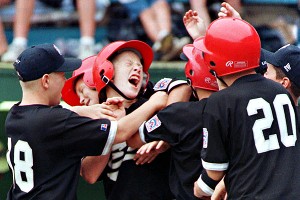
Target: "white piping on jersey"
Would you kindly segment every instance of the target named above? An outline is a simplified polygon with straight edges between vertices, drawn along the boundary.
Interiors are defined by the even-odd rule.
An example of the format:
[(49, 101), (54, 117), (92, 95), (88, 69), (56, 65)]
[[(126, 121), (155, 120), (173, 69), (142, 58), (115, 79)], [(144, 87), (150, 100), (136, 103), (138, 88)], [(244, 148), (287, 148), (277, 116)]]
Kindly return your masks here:
[(229, 164), (228, 162), (226, 163), (211, 163), (205, 162), (203, 159), (202, 161), (202, 165), (204, 169), (209, 170), (219, 171), (223, 171), (227, 170)]
[(110, 127), (109, 134), (108, 138), (102, 153), (101, 155), (105, 155), (109, 153), (114, 141), (117, 131), (117, 127), (118, 125), (116, 121), (111, 121)]
[(143, 143), (146, 143), (145, 138), (144, 129), (144, 125), (146, 121), (145, 120), (139, 128), (139, 134), (140, 138)]
[(201, 189), (201, 190), (207, 194), (209, 196), (211, 196), (213, 193), (214, 191), (215, 190), (210, 187), (204, 182), (203, 183), (202, 176), (201, 174), (198, 180), (197, 179), (197, 184)]

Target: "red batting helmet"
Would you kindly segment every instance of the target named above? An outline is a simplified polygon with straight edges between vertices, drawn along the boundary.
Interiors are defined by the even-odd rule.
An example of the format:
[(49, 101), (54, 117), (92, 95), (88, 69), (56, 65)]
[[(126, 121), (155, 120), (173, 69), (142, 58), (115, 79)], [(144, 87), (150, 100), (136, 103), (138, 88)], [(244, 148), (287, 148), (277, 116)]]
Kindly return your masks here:
[(117, 41), (109, 44), (102, 49), (98, 54), (93, 67), (93, 78), (95, 81), (97, 91), (100, 92), (113, 77), (114, 73), (114, 70), (113, 65), (110, 60), (111, 56), (119, 52), (121, 52), (125, 50), (130, 50), (140, 55), (143, 66), (143, 71), (147, 76), (147, 78), (146, 83), (147, 83), (149, 79), (149, 75), (148, 71), (152, 62), (153, 58), (154, 55), (151, 47), (147, 44), (141, 41), (137, 40), (131, 40), (129, 41)]
[(83, 59), (82, 64), (78, 69), (73, 72), (72, 77), (67, 80), (62, 90), (62, 99), (68, 104), (72, 106), (76, 106), (81, 105), (80, 100), (75, 90), (75, 86), (77, 79), (81, 76), (83, 76), (83, 80), (86, 85), (91, 88), (95, 88), (95, 84), (93, 80), (92, 71), (93, 66), (96, 58), (96, 55)]
[(216, 78), (209, 71), (209, 69), (205, 63), (202, 56), (202, 52), (194, 47), (192, 44), (188, 44), (183, 47), (183, 53), (187, 56), (188, 60), (185, 67), (185, 74), (187, 78), (191, 81), (191, 85), (195, 88), (199, 88), (208, 90), (217, 91), (219, 90)]
[(259, 66), (260, 52), (261, 47), (260, 40), (259, 36), (254, 27), (245, 21), (237, 18), (225, 17), (227, 18), (221, 18), (216, 20), (211, 23), (206, 32), (206, 36), (198, 39), (194, 42), (194, 46), (204, 52), (204, 59), (209, 68), (215, 71), (218, 76), (223, 76), (255, 68)]

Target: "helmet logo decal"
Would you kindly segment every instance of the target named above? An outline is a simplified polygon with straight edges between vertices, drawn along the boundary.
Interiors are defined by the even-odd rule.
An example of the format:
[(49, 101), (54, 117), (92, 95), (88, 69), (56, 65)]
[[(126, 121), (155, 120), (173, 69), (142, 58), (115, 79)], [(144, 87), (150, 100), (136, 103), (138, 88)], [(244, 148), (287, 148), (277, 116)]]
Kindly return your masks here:
[(247, 61), (227, 61), (225, 65), (226, 67), (241, 68), (246, 68), (248, 65)]
[(234, 67), (232, 66), (234, 62), (232, 61), (227, 61), (226, 63), (226, 67)]
[(204, 83), (209, 83), (207, 84), (211, 83), (211, 78), (209, 77), (205, 77), (204, 81), (206, 82)]
[(246, 68), (248, 65), (247, 61), (235, 61), (234, 64), (234, 68)]

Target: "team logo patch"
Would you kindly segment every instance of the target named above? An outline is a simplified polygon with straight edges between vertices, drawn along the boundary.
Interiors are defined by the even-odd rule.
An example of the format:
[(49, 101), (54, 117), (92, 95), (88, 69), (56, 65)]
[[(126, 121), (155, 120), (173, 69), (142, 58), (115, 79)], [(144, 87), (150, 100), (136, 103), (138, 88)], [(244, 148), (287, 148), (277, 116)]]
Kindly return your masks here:
[(107, 130), (107, 124), (101, 124), (100, 130), (105, 131)]
[(160, 127), (161, 123), (161, 122), (157, 116), (156, 114), (154, 117), (153, 117), (145, 123), (146, 128), (148, 132), (150, 132), (154, 130), (159, 127)]
[(206, 128), (203, 128), (203, 148), (207, 148), (208, 142), (208, 132)]
[(169, 84), (172, 80), (171, 78), (166, 78), (162, 79), (158, 82), (156, 83), (153, 89), (156, 91), (164, 90), (167, 89), (167, 88)]

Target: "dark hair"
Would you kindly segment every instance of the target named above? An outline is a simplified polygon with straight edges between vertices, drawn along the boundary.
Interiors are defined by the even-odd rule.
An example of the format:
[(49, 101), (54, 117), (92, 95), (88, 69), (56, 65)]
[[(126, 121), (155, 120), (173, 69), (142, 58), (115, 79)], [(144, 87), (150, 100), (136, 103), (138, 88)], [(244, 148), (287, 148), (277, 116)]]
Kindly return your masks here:
[(292, 82), (291, 83), (291, 88), (290, 86), (292, 94), (297, 97), (299, 97), (300, 95), (300, 88), (297, 86)]

